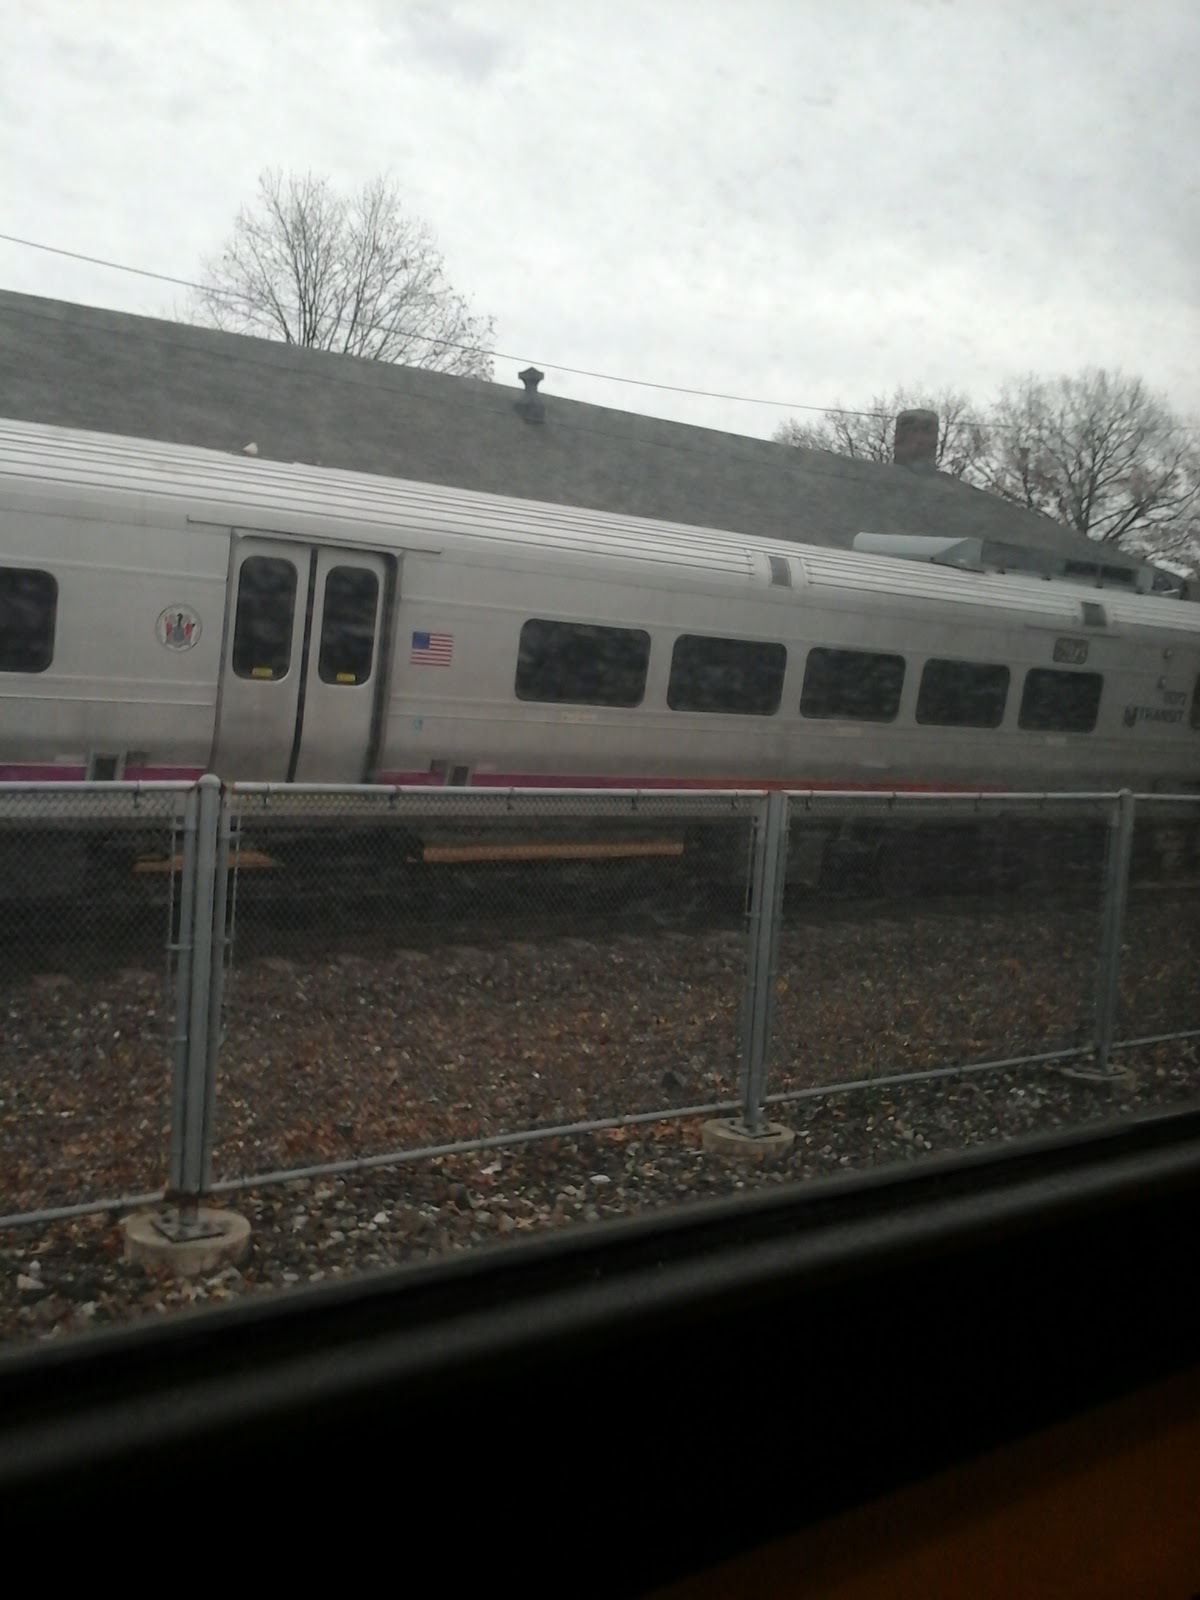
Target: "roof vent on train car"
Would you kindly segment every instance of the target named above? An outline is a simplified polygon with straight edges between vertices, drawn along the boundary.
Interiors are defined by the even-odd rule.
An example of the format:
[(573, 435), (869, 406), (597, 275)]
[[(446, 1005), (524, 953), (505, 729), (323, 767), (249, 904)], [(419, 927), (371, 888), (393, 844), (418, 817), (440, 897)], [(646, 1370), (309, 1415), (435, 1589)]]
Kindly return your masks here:
[(545, 415), (544, 402), (537, 393), (537, 386), (544, 378), (545, 374), (531, 366), (518, 373), (518, 377), (525, 387), (525, 396), (517, 401), (514, 408), (527, 422), (540, 423), (544, 421)]
[(792, 576), (789, 562), (785, 556), (768, 555), (772, 586), (792, 587)]

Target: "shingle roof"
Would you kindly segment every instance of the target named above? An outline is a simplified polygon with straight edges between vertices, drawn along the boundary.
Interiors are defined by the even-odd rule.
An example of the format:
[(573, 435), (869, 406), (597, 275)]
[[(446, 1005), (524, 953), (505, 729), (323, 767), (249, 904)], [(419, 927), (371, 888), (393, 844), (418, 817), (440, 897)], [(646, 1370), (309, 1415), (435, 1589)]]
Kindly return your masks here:
[[(543, 387), (544, 422), (528, 423), (518, 411), (524, 389), (320, 352), (209, 329), (0, 291), (0, 414), (20, 419), (225, 450), (239, 450), (253, 440), (260, 456), (409, 478), (467, 489), (845, 548), (857, 533), (947, 534), (1095, 559), (1097, 547), (1059, 524), (936, 472), (855, 460), (560, 398)], [(1105, 561), (1139, 564), (1105, 549)]]

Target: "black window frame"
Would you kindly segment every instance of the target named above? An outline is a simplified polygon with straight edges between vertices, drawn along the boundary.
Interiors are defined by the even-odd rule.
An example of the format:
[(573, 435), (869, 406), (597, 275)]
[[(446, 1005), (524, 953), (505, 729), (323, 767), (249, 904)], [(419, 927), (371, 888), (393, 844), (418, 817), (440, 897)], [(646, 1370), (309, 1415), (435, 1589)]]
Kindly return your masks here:
[[(60, 590), (57, 576), (42, 567), (0, 566), (0, 672), (35, 676), (48, 670), (54, 660), (57, 626), (57, 614)], [(14, 621), (23, 609), (27, 614), (36, 609), (36, 627), (20, 627)], [(5, 592), (6, 580), (16, 580), (12, 589), (25, 588), (30, 592), (23, 596)], [(47, 611), (49, 615), (48, 631), (45, 625)]]
[[(243, 680), (266, 682), (282, 682), (289, 676), (291, 670), (300, 574), (296, 562), (292, 558), (256, 552), (246, 557), (238, 568), (238, 581), (230, 659), (234, 675)], [(288, 568), (292, 578), (286, 637), (286, 654), (280, 671), (277, 663), (266, 663), (257, 658), (252, 662), (247, 660), (246, 644), (241, 635), (243, 620), (243, 604), (246, 597), (246, 572), (261, 566)]]
[[(895, 652), (869, 651), (839, 647), (813, 647), (807, 656), (800, 698), (800, 714), (809, 720), (840, 720), (886, 724), (894, 723), (898, 719), (907, 673), (907, 658)], [(826, 665), (834, 665), (852, 659), (877, 663), (899, 664), (899, 676), (894, 686), (894, 703), (891, 710), (872, 714), (848, 707), (844, 701), (834, 709), (813, 709), (810, 697), (819, 688), (812, 680), (815, 673), (822, 671)], [(829, 682), (819, 687), (828, 695)]]
[[(1011, 683), (1011, 669), (1005, 663), (977, 661), (960, 658), (930, 657), (922, 668), (914, 719), (920, 726), (995, 729), (1002, 725), (1006, 713)], [(993, 703), (992, 713), (986, 720), (954, 715), (931, 715), (930, 700), (937, 696), (947, 699), (963, 699), (991, 692), (994, 700), (995, 689), (989, 690), (982, 682), (973, 688), (947, 687), (945, 682), (934, 683), (930, 680), (939, 676), (944, 678), (957, 671), (983, 679), (985, 673), (998, 679), (1002, 675), (1002, 689), (999, 695), (998, 713)]]
[[(782, 703), (787, 664), (787, 647), (777, 641), (719, 635), (686, 633), (678, 635), (673, 646), (666, 702), (670, 710), (688, 713), (763, 717), (776, 715)], [(744, 652), (743, 665), (748, 666), (751, 653), (758, 653), (761, 664), (771, 658), (769, 695), (757, 703), (720, 703), (719, 691), (706, 693), (697, 680), (703, 675), (726, 673), (738, 668), (738, 652)], [(706, 664), (699, 659), (704, 647), (715, 646), (715, 656), (726, 655), (726, 662), (714, 661)]]
[[(373, 567), (343, 561), (326, 572), (322, 600), (320, 636), (318, 642), (318, 677), (321, 682), (336, 687), (351, 687), (364, 685), (370, 681), (374, 669), (379, 617), (380, 575)], [(339, 672), (328, 659), (332, 651), (332, 645), (328, 636), (331, 587), (341, 574), (352, 574), (357, 579), (369, 579), (371, 587), (370, 627), (368, 636), (364, 625), (365, 613), (361, 614), (357, 627), (356, 643), (359, 649), (366, 640), (366, 669), (351, 675), (346, 666)], [(343, 630), (339, 638), (344, 642), (346, 635), (344, 628), (346, 612), (342, 616)], [(333, 616), (339, 617), (336, 608)]]
[[(646, 630), (568, 619), (530, 617), (522, 625), (518, 641), (514, 688), (515, 698), (522, 703), (576, 705), (608, 709), (632, 709), (644, 703), (651, 652), (651, 637)], [(589, 641), (602, 644), (607, 642), (613, 646), (637, 644), (634, 656), (617, 670), (627, 674), (628, 687), (620, 694), (589, 692), (578, 670), (564, 689), (544, 680), (547, 671), (568, 671), (572, 663), (566, 651)], [(543, 681), (530, 681), (530, 675), (543, 674)], [(631, 686), (637, 681), (636, 695)]]
[(1200, 730), (1200, 673), (1197, 673), (1191, 704), (1189, 716), (1190, 727), (1194, 730)]
[[(1069, 671), (1061, 668), (1038, 666), (1027, 669), (1022, 689), (1022, 696), (1018, 716), (1018, 727), (1024, 731), (1052, 733), (1091, 734), (1096, 728), (1103, 696), (1104, 674), (1093, 671)], [(1047, 684), (1052, 681), (1074, 680), (1096, 684), (1090, 720), (1085, 726), (1081, 721), (1045, 720), (1044, 716), (1031, 720), (1030, 696), (1035, 684)]]

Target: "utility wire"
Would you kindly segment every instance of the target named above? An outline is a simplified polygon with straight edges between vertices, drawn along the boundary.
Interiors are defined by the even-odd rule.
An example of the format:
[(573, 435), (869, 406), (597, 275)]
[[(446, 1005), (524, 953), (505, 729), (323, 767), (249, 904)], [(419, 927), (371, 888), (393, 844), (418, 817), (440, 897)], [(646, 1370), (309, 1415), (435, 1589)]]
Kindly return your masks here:
[[(878, 464), (861, 457), (847, 458), (833, 452), (806, 451), (805, 471), (823, 479), (862, 482), (859, 468)], [(347, 388), (369, 388), (378, 392), (376, 383), (352, 366), (336, 374), (326, 373), (321, 376), (324, 383)], [(644, 439), (643, 443), (675, 454), (694, 455), (717, 459), (712, 450), (676, 439)], [(572, 422), (561, 416), (556, 419), (556, 427), (572, 433), (628, 442), (625, 435), (584, 423)], [(221, 350), (210, 352), (223, 360), (241, 367), (272, 368), (274, 364), (261, 357)], [(458, 404), (442, 394), (416, 389), (411, 396), (423, 405), (439, 405), (456, 409)], [(165, 335), (150, 337), (165, 346), (169, 343)], [(763, 441), (746, 439), (746, 446), (755, 446)], [(1158, 552), (1139, 552), (1144, 560)], [(115, 330), (106, 330), (114, 338), (120, 337)], [(147, 276), (162, 278), (162, 274), (146, 273)], [(34, 316), (41, 315), (50, 320), (49, 315), (34, 312)], [(8, 235), (0, 233), (0, 239), (9, 239)], [(880, 415), (876, 413), (853, 413), (861, 415)], [(186, 280), (166, 279), (174, 283)]]
[[(829, 452), (806, 452), (805, 471), (825, 479), (861, 482), (861, 467), (870, 463)], [(335, 388), (367, 389), (378, 396), (381, 388), (376, 380), (353, 365), (335, 373), (321, 373), (321, 383)], [(728, 457), (702, 445), (688, 444), (677, 438), (643, 438), (641, 445), (679, 455), (693, 455), (729, 463)], [(267, 357), (225, 350), (208, 351), (208, 360), (219, 360), (242, 369), (257, 368), (277, 373), (279, 367)], [(628, 445), (627, 434), (570, 420), (558, 413), (555, 418), (555, 430), (613, 440)], [(422, 406), (440, 406), (456, 415), (462, 401), (410, 382), (409, 393), (402, 399), (419, 402)], [(751, 452), (770, 441), (747, 436), (727, 435)], [(150, 339), (168, 349), (175, 347), (165, 335), (149, 335)], [(104, 328), (103, 334), (115, 340), (121, 336), (113, 330)], [(33, 312), (48, 322), (50, 314)], [(406, 369), (423, 375), (427, 369)], [(368, 367), (389, 364), (363, 363)], [(750, 454), (745, 459), (760, 459)], [(281, 345), (281, 349), (297, 347)], [(499, 488), (489, 492), (502, 493)]]
[[(891, 421), (895, 414), (885, 411), (861, 409), (788, 401), (661, 383), (547, 361), (546, 365), (559, 372), (668, 393), (834, 416)], [(202, 294), (241, 303), (252, 303), (246, 295), (191, 280), (0, 232), (0, 240), (19, 246), (193, 290)], [(388, 324), (390, 330), (417, 341), (516, 363), (533, 363), (534, 358), (418, 333)], [(969, 428), (1005, 431), (994, 422), (968, 417), (940, 423), (945, 431)], [(376, 331), (386, 326), (378, 323), (363, 324), (363, 331)], [(1184, 431), (1197, 431), (1186, 424), (1182, 424)]]
[[(806, 404), (668, 384), (575, 367), (547, 361), (547, 365), (558, 371), (584, 377), (691, 396), (775, 407), (780, 409), (882, 419), (890, 415), (884, 412)], [(222, 289), (178, 277), (0, 232), (0, 240), (20, 246), (194, 290), (204, 294), (244, 303), (248, 298), (234, 291)], [(407, 337), (437, 345), (490, 356), (494, 359), (523, 363), (532, 362), (532, 358), (399, 329), (394, 329)], [(371, 331), (382, 325), (366, 324), (363, 331)]]

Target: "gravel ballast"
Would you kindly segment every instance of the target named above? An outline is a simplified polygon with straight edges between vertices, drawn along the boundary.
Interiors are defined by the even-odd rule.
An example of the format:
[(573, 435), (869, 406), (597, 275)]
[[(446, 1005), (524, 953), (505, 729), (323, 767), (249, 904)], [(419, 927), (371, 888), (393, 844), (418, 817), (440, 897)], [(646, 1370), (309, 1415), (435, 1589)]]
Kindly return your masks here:
[[(834, 1085), (985, 1059), (1069, 1048), (1088, 1039), (1097, 945), (1095, 911), (948, 904), (911, 916), (890, 907), (788, 918), (781, 942), (771, 1090), (801, 1090), (807, 1097), (770, 1109), (797, 1132), (791, 1157), (774, 1169), (726, 1166), (702, 1152), (696, 1116), (237, 1191), (222, 1198), (252, 1222), (251, 1253), (241, 1266), (183, 1283), (124, 1262), (118, 1217), (108, 1214), (0, 1231), (0, 1340), (59, 1338), (115, 1323), (412, 1262), (655, 1208), (1145, 1114), (1197, 1098), (1196, 1040), (1144, 1047), (1120, 1059), (1132, 1072), (1103, 1084), (1069, 1076), (1055, 1063), (832, 1092)], [(681, 933), (599, 934), (552, 941), (278, 957), (243, 946), (228, 999), (213, 1162), (217, 1179), (614, 1115), (679, 1109), (734, 1098), (744, 942), (735, 925)], [(0, 1081), (0, 1210), (9, 1211), (161, 1189), (165, 1169), (170, 1017), (163, 977), (145, 966), (79, 976), (46, 971), (12, 975), (2, 990), (6, 1029)], [(1142, 1036), (1196, 1024), (1194, 962), (1200, 918), (1196, 895), (1135, 897), (1128, 914), (1120, 1020), (1124, 1034)]]

